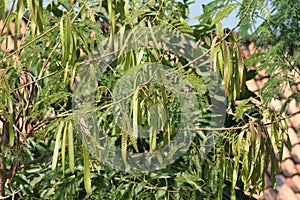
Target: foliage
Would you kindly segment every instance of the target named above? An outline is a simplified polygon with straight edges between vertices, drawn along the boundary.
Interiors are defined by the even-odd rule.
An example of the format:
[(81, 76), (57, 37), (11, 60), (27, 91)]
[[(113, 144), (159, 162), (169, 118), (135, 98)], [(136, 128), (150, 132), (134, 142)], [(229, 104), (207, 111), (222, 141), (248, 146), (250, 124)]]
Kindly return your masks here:
[[(1, 74), (0, 96), (1, 144), (2, 171), (9, 175), (0, 185), (4, 188), (4, 182), (9, 182), (1, 194), (18, 198), (47, 199), (129, 199), (252, 199), (245, 192), (255, 193), (263, 189), (263, 174), (269, 161), (273, 163), (272, 174), (279, 170), (273, 148), (282, 149), (284, 121), (267, 108), (267, 103), (280, 92), (272, 89), (283, 82), (292, 83), (293, 79), (281, 71), (296, 69), (299, 62), (298, 42), (291, 42), (283, 33), (288, 26), (292, 36), (298, 33), (291, 29), (297, 27), (298, 12), (294, 12), (290, 21), (284, 18), (282, 26), (276, 26), (282, 18), (283, 1), (276, 0), (272, 1), (278, 10), (253, 33), (258, 39), (258, 44), (272, 44), (272, 48), (264, 53), (256, 54), (244, 63), (238, 43), (244, 39), (248, 29), (253, 26), (258, 13), (263, 17), (269, 17), (268, 7), (261, 1), (255, 0), (238, 3), (229, 1), (216, 0), (204, 6), (204, 14), (199, 17), (199, 24), (193, 27), (189, 26), (187, 22), (189, 1), (128, 1), (54, 1), (44, 8), (42, 1), (26, 0), (18, 0), (7, 16), (0, 16), (4, 21), (4, 30), (8, 30), (8, 24), (14, 20), (17, 28), (15, 34), (19, 32), (22, 17), (28, 9), (30, 13), (27, 27), (30, 31), (19, 49), (15, 38), (15, 48), (12, 54), (0, 52)], [(193, 123), (201, 127), (195, 132), (195, 138), (187, 151), (173, 163), (162, 169), (146, 173), (121, 172), (107, 166), (88, 153), (94, 146), (72, 131), (79, 128), (73, 114), (74, 84), (80, 85), (77, 75), (82, 69), (85, 57), (91, 58), (95, 50), (104, 40), (117, 33), (124, 37), (124, 32), (138, 27), (163, 28), (173, 33), (183, 33), (186, 37), (203, 43), (202, 49), (204, 57), (210, 54), (211, 63), (209, 67), (214, 69), (218, 79), (223, 80), (227, 101), (227, 110), (233, 110), (233, 115), (227, 114), (225, 124), (214, 148), (203, 158), (203, 138), (210, 131), (209, 122), (213, 118), (208, 88), (205, 84), (205, 75), (198, 72), (186, 58), (158, 48), (131, 51), (118, 57), (109, 67), (102, 69), (103, 76), (98, 80), (96, 93), (97, 99), (96, 106), (97, 114), (95, 122), (122, 152), (122, 165), (126, 165), (128, 161), (126, 151), (135, 152), (153, 152), (167, 144), (173, 139), (180, 120), (180, 112), (176, 92), (169, 91), (161, 84), (150, 84), (150, 79), (138, 77), (134, 81), (147, 83), (140, 87), (136, 87), (125, 102), (130, 106), (127, 118), (142, 126), (150, 126), (150, 132), (147, 138), (137, 139), (140, 130), (125, 131), (121, 128), (131, 125), (114, 118), (114, 112), (121, 112), (111, 104), (116, 97), (112, 90), (118, 83), (120, 77), (146, 63), (161, 63), (180, 73), (190, 84), (201, 108), (199, 113), (192, 113), (195, 117)], [(266, 85), (259, 97), (249, 91), (245, 84), (246, 80), (253, 78), (247, 68), (258, 62), (262, 62), (261, 68), (269, 67), (269, 72), (275, 75)], [(233, 30), (223, 29), (220, 21), (228, 16), (235, 9), (239, 9), (239, 22)], [(273, 122), (274, 138), (270, 137), (261, 119), (264, 112)], [(185, 51), (190, 52), (182, 45), (185, 41), (178, 40), (177, 45)], [(167, 123), (164, 115), (154, 115), (166, 109), (168, 118)], [(20, 65), (13, 60), (13, 55), (19, 55)], [(0, 6), (0, 13), (4, 13), (8, 6)], [(91, 67), (91, 76), (95, 76), (95, 69)], [(297, 5), (290, 3), (291, 8), (297, 10)], [(161, 70), (157, 74), (163, 77), (165, 72)], [(239, 27), (238, 37), (233, 33)], [(242, 102), (236, 107), (236, 99)]]

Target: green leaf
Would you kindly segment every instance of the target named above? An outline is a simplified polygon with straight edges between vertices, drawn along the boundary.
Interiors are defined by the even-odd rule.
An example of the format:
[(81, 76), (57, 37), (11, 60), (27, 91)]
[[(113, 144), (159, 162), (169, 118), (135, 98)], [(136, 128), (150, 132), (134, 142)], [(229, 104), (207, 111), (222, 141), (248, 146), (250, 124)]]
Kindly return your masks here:
[(239, 81), (239, 85), (240, 83), (239, 88), (243, 89), (241, 88), (243, 88), (243, 84), (246, 84), (244, 83), (245, 77), (244, 79), (245, 73), (244, 75), (245, 70), (243, 56), (242, 58), (242, 53), (239, 47), (236, 47), (237, 55), (237, 64), (239, 75), (238, 73)]
[[(71, 52), (71, 38), (72, 40), (71, 25), (70, 20), (68, 15), (65, 15), (65, 16), (61, 18), (60, 23), (60, 36), (62, 47), (62, 66), (65, 67), (69, 59), (69, 55)], [(67, 71), (67, 67), (65, 70)]]
[(224, 182), (226, 171), (226, 158), (225, 151), (221, 151), (221, 154), (218, 161), (218, 166), (217, 164), (219, 171), (219, 176), (220, 178), (218, 182), (218, 199), (222, 199), (223, 195)]
[(222, 38), (224, 34), (224, 31), (221, 23), (217, 23), (216, 26), (216, 30), (217, 36), (221, 37)]
[(127, 163), (127, 142), (128, 136), (126, 132), (124, 130), (121, 135), (121, 146), (122, 158), (124, 162), (125, 166)]
[(66, 148), (67, 132), (67, 128), (65, 128), (63, 134), (62, 144), (61, 148), (62, 160), (62, 168), (63, 174), (64, 176), (65, 168), (65, 156)]
[(156, 196), (157, 199), (160, 199), (165, 196), (167, 188), (167, 186), (163, 187), (162, 187), (157, 191)]
[(43, 11), (43, 0), (39, 0), (35, 2), (39, 5), (36, 6), (37, 8), (36, 7), (37, 11), (37, 17), (36, 22), (38, 26), (38, 32), (41, 33), (43, 32), (43, 23), (44, 25), (43, 18), (44, 20)]
[(83, 146), (84, 162), (84, 183), (85, 189), (88, 195), (91, 195), (92, 191), (91, 184), (90, 165), (89, 158), (89, 153), (88, 149), (84, 143)]
[(115, 13), (115, 5), (114, 5), (112, 0), (108, 0), (107, 3), (109, 17), (111, 26), (111, 33), (110, 31), (111, 37), (114, 33), (115, 34), (116, 29), (115, 16), (116, 18)]
[(230, 54), (228, 47), (225, 42), (225, 41), (222, 42), (222, 46), (224, 57), (224, 78), (223, 76), (225, 87), (225, 93), (227, 97), (229, 94), (229, 83), (230, 79), (229, 70)]
[(15, 139), (15, 135), (13, 126), (14, 122), (13, 115), (11, 112), (9, 115), (9, 143), (10, 147), (13, 147), (14, 145)]
[[(14, 34), (17, 35), (19, 34), (22, 18), (24, 14), (25, 8), (25, 2), (23, 0), (19, 0), (17, 3), (18, 18), (17, 16), (15, 22)], [(18, 43), (18, 37), (14, 37), (14, 50), (17, 50), (18, 46), (17, 41)]]
[(135, 192), (137, 195), (140, 191), (144, 190), (143, 189), (146, 185), (146, 183), (144, 182), (142, 182), (138, 184), (135, 188)]
[(250, 70), (246, 72), (246, 81), (253, 79), (257, 74), (258, 73), (257, 70)]
[(154, 104), (151, 108), (150, 106), (149, 115), (148, 113), (150, 120), (149, 122), (150, 126), (150, 136), (149, 134), (150, 142), (150, 151), (151, 153), (155, 151), (156, 147), (156, 143), (158, 128), (158, 109), (156, 105)]
[(124, 7), (124, 12), (126, 18), (129, 14), (129, 3), (130, 1), (129, 0), (125, 0)]
[(60, 146), (60, 142), (61, 138), (62, 130), (64, 126), (64, 122), (62, 121), (61, 121), (57, 131), (55, 144), (54, 149), (54, 151), (52, 161), (52, 170), (56, 170), (55, 169), (57, 165), (58, 158), (58, 154)]
[(138, 134), (139, 120), (140, 116), (139, 101), (138, 94), (139, 96), (139, 89), (137, 88), (132, 98), (133, 110), (133, 133), (132, 133), (134, 138), (136, 139), (138, 138)]
[[(216, 52), (214, 51), (216, 47), (216, 43), (218, 38), (218, 36), (215, 36), (213, 40), (212, 39), (212, 43), (210, 51), (210, 63), (211, 69), (214, 69), (214, 64), (217, 68), (216, 63), (217, 65), (216, 61), (215, 63), (212, 61), (216, 60), (214, 58), (216, 54)], [(222, 71), (219, 69), (218, 69), (218, 70)]]
[(235, 3), (233, 4), (228, 4), (223, 7), (216, 15), (212, 20), (211, 25), (213, 25), (217, 24), (223, 19), (229, 16), (230, 13), (239, 6), (241, 5), (239, 3)]
[(68, 131), (68, 151), (69, 155), (70, 169), (73, 174), (75, 170), (74, 151), (73, 136), (73, 128), (72, 121), (69, 122)]
[(139, 152), (138, 148), (137, 139), (135, 137), (134, 138), (132, 134), (128, 134), (129, 138), (129, 140), (137, 153)]
[(211, 40), (209, 36), (205, 35), (204, 36), (204, 40), (207, 46), (211, 46)]
[(7, 6), (5, 2), (5, 0), (0, 0), (0, 20), (4, 20), (5, 18), (6, 6)]
[(31, 19), (31, 29), (32, 37), (34, 37), (36, 30), (36, 22), (35, 18), (36, 20), (35, 4), (34, 0), (27, 0), (27, 4), (29, 7), (29, 9), (32, 21)]

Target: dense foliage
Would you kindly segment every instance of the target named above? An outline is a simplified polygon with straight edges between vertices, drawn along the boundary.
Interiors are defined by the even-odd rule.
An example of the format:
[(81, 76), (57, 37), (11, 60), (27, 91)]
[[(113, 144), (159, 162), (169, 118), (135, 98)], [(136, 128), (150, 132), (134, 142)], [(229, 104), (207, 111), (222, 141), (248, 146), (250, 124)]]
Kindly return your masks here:
[[(190, 1), (160, 0), (139, 1), (135, 0), (81, 1), (56, 0), (45, 6), (42, 0), (23, 0), (13, 1), (13, 6), (8, 8), (4, 0), (0, 0), (0, 17), (4, 23), (3, 30), (8, 30), (10, 22), (15, 21), (15, 35), (20, 31), (22, 16), (28, 16), (27, 23), (28, 32), (21, 46), (17, 46), (17, 37), (15, 37), (15, 50), (11, 53), (0, 52), (1, 76), (0, 92), (1, 148), (1, 159), (0, 190), (2, 196), (7, 197), (38, 199), (239, 199), (251, 199), (252, 194), (263, 191), (263, 175), (270, 161), (272, 165), (272, 174), (276, 173), (278, 166), (274, 149), (282, 150), (285, 123), (282, 115), (278, 115), (268, 108), (268, 103), (281, 93), (279, 86), (284, 83), (293, 85), (295, 77), (283, 72), (292, 71), (299, 74), (299, 36), (300, 8), (296, 1), (272, 0), (268, 7), (262, 0), (244, 1), (240, 3), (229, 0), (215, 0), (203, 7), (204, 13), (198, 18), (199, 23), (193, 27), (187, 23)], [(148, 27), (149, 34), (156, 34), (155, 29), (166, 29), (175, 35), (179, 33), (185, 36), (184, 42), (179, 36), (175, 44), (186, 52), (190, 50), (184, 48), (187, 38), (200, 44), (201, 56), (211, 60), (202, 66), (214, 69), (216, 78), (223, 81), (220, 87), (224, 87), (227, 112), (220, 113), (226, 116), (224, 124), (217, 128), (209, 122), (218, 117), (213, 111), (212, 100), (208, 90), (216, 85), (206, 85), (206, 76), (198, 71), (194, 66), (196, 62), (189, 62), (188, 58), (159, 48), (146, 48), (127, 52), (118, 56), (110, 65), (100, 70), (91, 67), (89, 72), (92, 77), (100, 71), (102, 75), (96, 81), (96, 90), (91, 92), (97, 97), (92, 112), (97, 111), (93, 123), (102, 128), (106, 137), (122, 150), (120, 165), (127, 165), (128, 159), (126, 151), (133, 152), (154, 152), (168, 144), (176, 135), (176, 129), (180, 128), (180, 107), (176, 90), (170, 91), (162, 84), (152, 84), (148, 76), (136, 76), (133, 84), (146, 83), (134, 88), (124, 103), (129, 106), (127, 118), (140, 126), (150, 126), (147, 138), (137, 139), (138, 129), (128, 130), (129, 124), (118, 119), (115, 114), (122, 111), (113, 103), (119, 98), (113, 90), (121, 78), (145, 63), (157, 63), (166, 65), (188, 81), (193, 95), (195, 95), (200, 108), (198, 112), (192, 113), (193, 119), (192, 123), (197, 125), (198, 130), (188, 130), (196, 135), (187, 150), (174, 162), (162, 169), (140, 173), (118, 171), (107, 165), (93, 154), (102, 153), (95, 150), (89, 139), (74, 133), (80, 128), (74, 114), (74, 102), (77, 85), (84, 92), (86, 85), (80, 85), (85, 78), (76, 76), (81, 73), (86, 58), (93, 58), (95, 48), (103, 46), (103, 41), (108, 41), (105, 45), (115, 45), (108, 39), (117, 33), (121, 38), (126, 36), (125, 31)], [(249, 91), (245, 82), (253, 77), (253, 70), (247, 69), (257, 63), (261, 63), (259, 70), (267, 67), (271, 77), (258, 96)], [(255, 38), (257, 46), (268, 49), (245, 60), (242, 56), (240, 47), (247, 37)], [(238, 9), (239, 23), (232, 29), (223, 28), (220, 22), (234, 10)], [(205, 135), (220, 131), (212, 149), (204, 156)], [(164, 70), (154, 70), (149, 67), (147, 72), (138, 72), (166, 76)], [(124, 40), (118, 48), (138, 43), (137, 39), (133, 37), (133, 41)], [(271, 121), (272, 135), (268, 134), (263, 116)], [(286, 101), (286, 106), (293, 99), (300, 103), (299, 91)], [(264, 22), (258, 27), (253, 26), (258, 18), (263, 18)], [(222, 97), (215, 97), (219, 101), (224, 102)], [(5, 34), (0, 40), (6, 42)], [(167, 114), (159, 114), (163, 109)], [(286, 111), (283, 106), (281, 114)], [(3, 14), (9, 9), (7, 15)], [(157, 155), (162, 159), (163, 155)]]

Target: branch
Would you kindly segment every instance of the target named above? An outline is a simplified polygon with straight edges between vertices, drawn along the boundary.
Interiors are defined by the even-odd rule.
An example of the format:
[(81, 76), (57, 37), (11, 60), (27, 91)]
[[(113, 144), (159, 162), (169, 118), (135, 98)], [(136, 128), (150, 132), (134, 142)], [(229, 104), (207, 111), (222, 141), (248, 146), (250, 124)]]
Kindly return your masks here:
[[(196, 131), (223, 131), (238, 130), (247, 128), (249, 126), (249, 122), (244, 125), (242, 126), (227, 127), (213, 128), (203, 128), (189, 129), (187, 130)], [(292, 117), (298, 114), (300, 114), (300, 111), (299, 111), (297, 112), (296, 112), (292, 114), (282, 118), (280, 118), (274, 121), (266, 123), (262, 123), (262, 125), (267, 126), (277, 123)], [(183, 129), (181, 130), (185, 130), (187, 129)]]
[(1, 60), (0, 59), (0, 64), (4, 63), (7, 59), (11, 57), (25, 48), (29, 46), (46, 35), (58, 27), (59, 27), (59, 24), (58, 23), (51, 28), (49, 30), (33, 39), (29, 42), (23, 46), (19, 48), (13, 52), (9, 54), (9, 55), (5, 57)]
[(40, 162), (44, 159), (52, 155), (52, 152), (48, 152), (48, 153), (42, 155), (37, 158), (30, 161), (31, 162), (26, 163), (23, 165), (19, 167), (17, 167), (17, 171), (25, 168), (30, 166), (31, 165), (36, 164)]

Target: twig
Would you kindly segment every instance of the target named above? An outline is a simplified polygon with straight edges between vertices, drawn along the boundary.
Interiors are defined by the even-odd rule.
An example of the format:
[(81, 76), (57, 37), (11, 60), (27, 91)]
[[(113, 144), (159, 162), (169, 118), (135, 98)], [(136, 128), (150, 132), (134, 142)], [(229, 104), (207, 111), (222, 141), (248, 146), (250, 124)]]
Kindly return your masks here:
[(52, 76), (58, 73), (60, 71), (57, 71), (53, 72), (43, 77), (41, 77), (37, 79), (27, 83), (19, 87), (14, 89), (16, 91), (17, 91), (27, 86), (35, 83), (41, 80)]
[(276, 123), (280, 122), (280, 121), (288, 119), (298, 114), (300, 114), (300, 110), (292, 114), (282, 118), (279, 118), (279, 119), (272, 122), (267, 123), (263, 124), (266, 126)]
[(9, 55), (5, 57), (1, 60), (0, 59), (0, 64), (4, 63), (7, 59), (11, 57), (22, 50), (23, 49), (29, 46), (46, 35), (55, 29), (60, 25), (58, 23), (51, 28), (49, 30), (33, 39), (29, 42), (23, 46), (19, 48), (13, 52), (9, 54)]
[[(249, 126), (249, 122), (244, 125), (242, 126), (229, 127), (227, 128), (228, 127), (214, 128), (200, 128), (190, 129), (188, 130), (195, 131), (223, 131), (230, 130), (228, 131), (233, 130), (238, 130), (247, 128)], [(300, 114), (300, 111), (299, 111), (297, 112), (296, 112), (288, 116), (281, 118), (278, 119), (274, 121), (266, 123), (261, 124), (265, 126), (266, 126), (277, 123), (292, 117), (298, 114)]]
[(31, 165), (36, 164), (42, 161), (43, 159), (48, 157), (52, 155), (52, 152), (48, 152), (48, 153), (42, 155), (37, 158), (34, 159), (27, 163), (26, 163), (23, 165), (17, 168), (17, 171), (25, 168), (30, 166)]
[(247, 123), (243, 126), (239, 126), (231, 127), (226, 128), (228, 127), (214, 128), (200, 128), (190, 129), (188, 130), (197, 131), (222, 131), (231, 130), (235, 130), (246, 129), (244, 128), (248, 127), (249, 123)]

